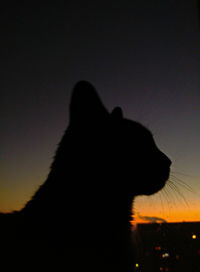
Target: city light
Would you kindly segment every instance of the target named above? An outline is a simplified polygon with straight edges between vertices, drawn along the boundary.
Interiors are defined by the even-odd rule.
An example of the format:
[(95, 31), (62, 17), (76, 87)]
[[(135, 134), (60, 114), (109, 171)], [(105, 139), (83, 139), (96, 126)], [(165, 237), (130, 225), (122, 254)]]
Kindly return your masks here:
[(156, 246), (155, 249), (156, 251), (160, 251), (161, 249), (161, 247), (160, 246)]
[(162, 258), (168, 258), (169, 257), (169, 253), (164, 253), (163, 255), (162, 253)]
[[(190, 223), (184, 223), (156, 224), (138, 224), (138, 230), (140, 235), (144, 237), (142, 241), (145, 247), (141, 257), (140, 262), (139, 260), (135, 262), (135, 270), (139, 272), (179, 272), (186, 272), (191, 271), (191, 263), (195, 270), (193, 271), (200, 271), (198, 269), (200, 266), (200, 237), (199, 235), (200, 223), (192, 222)], [(138, 262), (139, 266), (140, 267), (136, 266), (136, 262)]]
[(196, 239), (197, 237), (194, 233), (192, 236), (192, 239)]

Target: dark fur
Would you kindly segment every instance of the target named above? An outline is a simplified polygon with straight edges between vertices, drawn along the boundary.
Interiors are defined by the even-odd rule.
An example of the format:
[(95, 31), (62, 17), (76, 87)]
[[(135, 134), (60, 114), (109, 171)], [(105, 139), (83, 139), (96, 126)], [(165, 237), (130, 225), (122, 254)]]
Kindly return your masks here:
[[(149, 195), (155, 193), (163, 187), (169, 175), (170, 160), (157, 148), (150, 132), (140, 124), (123, 118), (121, 108), (115, 108), (111, 114), (104, 107), (92, 86), (87, 82), (82, 81), (75, 86), (72, 96), (70, 107), (70, 123), (59, 145), (47, 179), (21, 211), (8, 215), (0, 215), (1, 229), (6, 234), (4, 257), (7, 261), (7, 254), (15, 255), (17, 262), (20, 258), (19, 254), (23, 254), (20, 264), (31, 264), (39, 271), (47, 271), (54, 266), (57, 271), (86, 271), (125, 272), (132, 271), (134, 267), (134, 262), (131, 249), (130, 224), (133, 198), (137, 195)], [(58, 269), (59, 264), (64, 269)]]

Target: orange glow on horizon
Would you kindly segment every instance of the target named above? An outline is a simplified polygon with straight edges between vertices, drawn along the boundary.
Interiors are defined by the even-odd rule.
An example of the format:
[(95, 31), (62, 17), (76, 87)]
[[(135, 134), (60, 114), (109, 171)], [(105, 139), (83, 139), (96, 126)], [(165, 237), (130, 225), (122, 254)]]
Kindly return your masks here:
[(200, 195), (196, 192), (190, 192), (181, 190), (181, 196), (172, 194), (175, 192), (165, 195), (162, 191), (150, 196), (140, 196), (135, 198), (133, 211), (134, 217), (135, 222), (140, 223), (165, 222), (165, 221), (170, 223), (174, 222), (200, 222)]
[(197, 206), (196, 209), (188, 210), (181, 210), (180, 206), (179, 209), (171, 211), (170, 213), (166, 212), (166, 213), (163, 212), (162, 214), (156, 211), (156, 209), (153, 213), (152, 210), (148, 210), (148, 208), (144, 209), (143, 209), (141, 213), (135, 213), (133, 216), (133, 220), (130, 222), (134, 224), (145, 223), (152, 223), (156, 222), (157, 223), (161, 223), (165, 221), (168, 223), (185, 222), (200, 222), (200, 208), (199, 210)]
[[(175, 216), (171, 218), (168, 218), (168, 220), (166, 220), (166, 223), (176, 223), (193, 222), (200, 222), (200, 218), (196, 218), (196, 217), (194, 218), (190, 216), (185, 216), (186, 220), (185, 218), (184, 220), (182, 216), (178, 217), (180, 216)], [(136, 216), (135, 218), (134, 216), (134, 219), (130, 221), (130, 222), (133, 227), (138, 224), (143, 224), (160, 223), (164, 223), (164, 220), (163, 222), (159, 220), (155, 220), (153, 221), (149, 220), (145, 220)]]

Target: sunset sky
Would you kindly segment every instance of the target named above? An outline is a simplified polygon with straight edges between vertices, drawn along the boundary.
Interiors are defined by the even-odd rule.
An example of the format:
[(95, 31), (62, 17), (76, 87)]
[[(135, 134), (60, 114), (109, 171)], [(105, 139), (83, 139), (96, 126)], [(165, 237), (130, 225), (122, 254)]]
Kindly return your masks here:
[(200, 221), (200, 79), (200, 34), (197, 1), (193, 0), (131, 1), (66, 1), (56, 1), (54, 5), (44, 4), (42, 0), (38, 6), (33, 0), (23, 4), (15, 4), (11, 7), (7, 4), (1, 8), (0, 15), (1, 32), (0, 39), (0, 70), (1, 74), (0, 89), (1, 93), (0, 106), (0, 129), (0, 211), (9, 211), (21, 208), (45, 179), (57, 145), (69, 121), (69, 106), (71, 91), (76, 81), (84, 79), (89, 81), (95, 86), (107, 109), (111, 111), (116, 106), (122, 106), (125, 117), (141, 122), (151, 130), (158, 145), (172, 160), (172, 175), (170, 179), (173, 183), (169, 183), (164, 190), (151, 197), (138, 197), (135, 201), (135, 213), (141, 221), (143, 216), (163, 218), (168, 221)]

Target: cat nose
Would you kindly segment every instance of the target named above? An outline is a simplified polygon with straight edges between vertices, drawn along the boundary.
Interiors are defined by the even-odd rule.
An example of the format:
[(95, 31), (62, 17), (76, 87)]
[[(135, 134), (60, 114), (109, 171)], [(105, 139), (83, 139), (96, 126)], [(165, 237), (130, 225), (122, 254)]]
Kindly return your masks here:
[(161, 152), (161, 156), (160, 160), (166, 167), (170, 167), (172, 163), (172, 162), (164, 153), (159, 150), (160, 154)]
[(172, 163), (172, 162), (168, 157), (169, 167), (170, 167)]
[(172, 163), (172, 161), (164, 154), (163, 154), (165, 157), (166, 165), (167, 163), (168, 167), (170, 167)]

